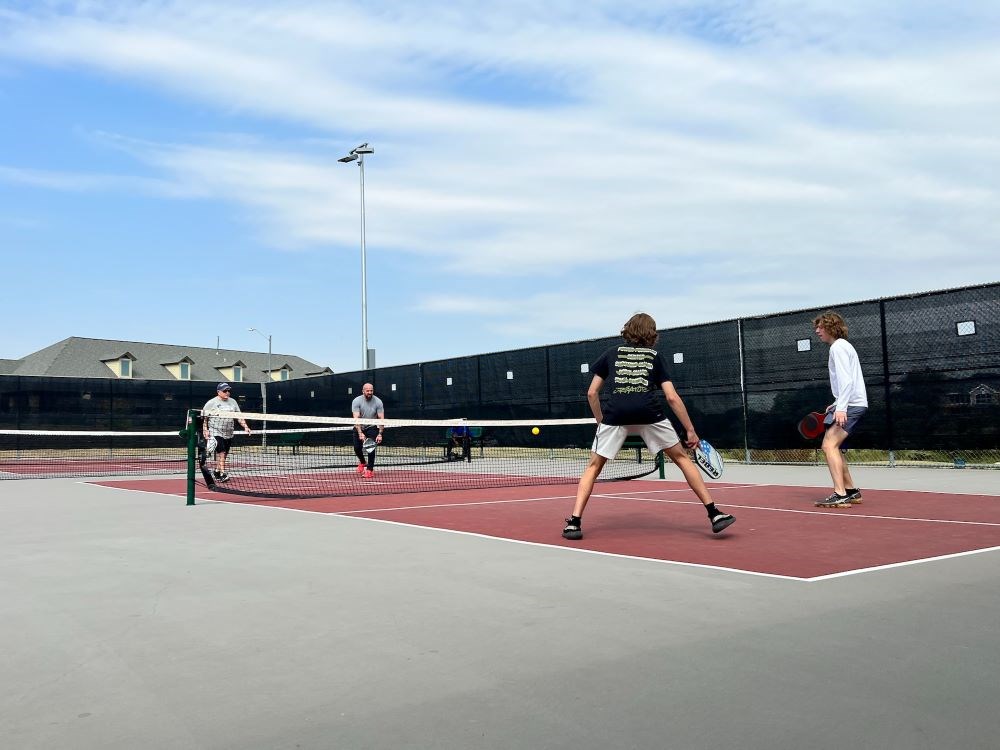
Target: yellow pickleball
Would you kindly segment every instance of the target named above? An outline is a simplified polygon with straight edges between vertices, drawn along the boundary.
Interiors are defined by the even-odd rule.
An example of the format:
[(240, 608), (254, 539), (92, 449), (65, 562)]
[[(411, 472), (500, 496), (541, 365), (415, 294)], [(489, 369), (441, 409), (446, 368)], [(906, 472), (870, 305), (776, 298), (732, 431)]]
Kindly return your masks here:
[(540, 429), (538, 427), (534, 427), (530, 430), (533, 435), (537, 435), (540, 433)]

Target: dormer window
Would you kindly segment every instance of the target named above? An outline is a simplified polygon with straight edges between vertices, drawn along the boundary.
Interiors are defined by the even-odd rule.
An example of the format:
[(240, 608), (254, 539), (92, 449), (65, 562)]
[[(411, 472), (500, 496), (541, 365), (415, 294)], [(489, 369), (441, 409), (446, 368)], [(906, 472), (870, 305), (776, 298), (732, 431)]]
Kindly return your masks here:
[(171, 376), (178, 380), (190, 381), (192, 378), (192, 368), (194, 361), (189, 357), (186, 356), (178, 361), (168, 361), (162, 363), (163, 367), (169, 372)]
[(227, 382), (234, 383), (245, 382), (246, 363), (240, 360), (236, 360), (232, 364), (216, 368), (219, 375), (219, 379)]
[(134, 371), (133, 364), (136, 358), (129, 352), (127, 351), (120, 354), (116, 354), (109, 358), (100, 360), (116, 377), (124, 379), (132, 379)]
[(287, 363), (281, 365), (281, 367), (274, 369), (263, 371), (262, 376), (271, 381), (286, 381), (290, 380), (291, 376), (290, 374), (292, 369)]

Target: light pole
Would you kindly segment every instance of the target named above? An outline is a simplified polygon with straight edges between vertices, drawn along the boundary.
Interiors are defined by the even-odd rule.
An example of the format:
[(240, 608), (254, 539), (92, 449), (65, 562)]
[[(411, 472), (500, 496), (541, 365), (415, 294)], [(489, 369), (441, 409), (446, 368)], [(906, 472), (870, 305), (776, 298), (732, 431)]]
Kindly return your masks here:
[(271, 335), (263, 333), (254, 327), (250, 327), (248, 331), (257, 333), (268, 340), (267, 380), (264, 385), (263, 396), (263, 413), (265, 417), (263, 421), (262, 447), (266, 449), (267, 427), (267, 422), (266, 418), (267, 412), (267, 395), (268, 387), (272, 379), (272, 365), (271, 361), (272, 351), (272, 339)]
[(364, 173), (364, 157), (374, 153), (374, 149), (367, 143), (363, 143), (338, 160), (342, 163), (358, 162), (360, 173), (361, 219), (361, 265), (362, 277), (361, 296), (362, 318), (362, 367), (367, 371), (369, 363), (368, 334), (367, 330), (366, 267), (365, 220)]

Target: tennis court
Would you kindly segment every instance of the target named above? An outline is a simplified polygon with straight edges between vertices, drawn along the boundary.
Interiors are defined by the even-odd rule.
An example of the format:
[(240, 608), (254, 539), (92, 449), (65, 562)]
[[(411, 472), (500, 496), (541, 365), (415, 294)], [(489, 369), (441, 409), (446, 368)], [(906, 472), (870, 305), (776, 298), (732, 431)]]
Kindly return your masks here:
[(587, 510), (583, 542), (566, 542), (559, 534), (574, 486), (506, 487), (451, 492), (270, 500), (199, 491), (197, 505), (185, 506), (182, 479), (32, 480), (0, 483), (4, 665), (1, 730), (11, 747), (137, 748), (611, 748), (995, 748), (997, 582), (1000, 577), (1000, 490), (995, 471), (856, 468), (865, 503), (849, 509), (821, 510), (811, 505), (826, 489), (825, 468), (729, 465), (723, 482), (711, 483), (716, 501), (739, 519), (727, 532), (713, 537), (702, 510), (669, 467), (666, 479), (601, 484)]

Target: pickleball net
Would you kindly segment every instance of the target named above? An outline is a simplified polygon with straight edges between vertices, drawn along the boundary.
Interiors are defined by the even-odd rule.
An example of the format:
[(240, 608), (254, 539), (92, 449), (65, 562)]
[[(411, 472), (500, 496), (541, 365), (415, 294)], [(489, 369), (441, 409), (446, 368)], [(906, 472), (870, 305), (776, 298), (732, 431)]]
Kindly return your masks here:
[[(375, 449), (374, 474), (369, 479), (359, 472), (359, 461), (352, 446), (356, 427), (354, 418), (282, 415), (254, 413), (206, 412), (205, 416), (247, 420), (253, 434), (247, 437), (237, 423), (232, 446), (226, 458), (227, 481), (216, 481), (211, 473), (215, 466), (214, 456), (205, 453), (204, 440), (199, 441), (196, 460), (203, 468), (194, 481), (226, 494), (278, 498), (312, 498), (462, 490), (576, 483), (589, 460), (596, 425), (593, 419), (531, 420), (377, 420), (384, 430), (382, 443)], [(600, 476), (601, 481), (633, 479), (648, 475), (660, 467), (659, 458), (643, 446), (624, 448), (616, 459), (609, 461)], [(451, 431), (461, 425), (471, 434), (454, 441)]]
[(0, 479), (29, 479), (69, 477), (136, 476), (183, 473), (186, 467), (187, 451), (185, 443), (177, 431), (163, 432), (79, 431), (57, 430), (18, 430), (2, 429), (0, 433)]

